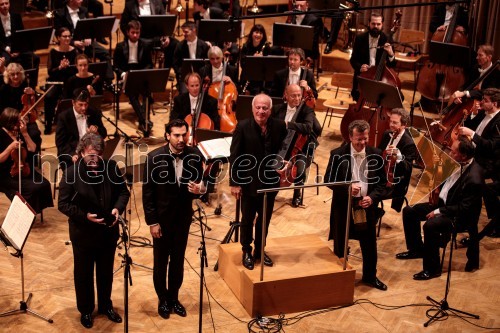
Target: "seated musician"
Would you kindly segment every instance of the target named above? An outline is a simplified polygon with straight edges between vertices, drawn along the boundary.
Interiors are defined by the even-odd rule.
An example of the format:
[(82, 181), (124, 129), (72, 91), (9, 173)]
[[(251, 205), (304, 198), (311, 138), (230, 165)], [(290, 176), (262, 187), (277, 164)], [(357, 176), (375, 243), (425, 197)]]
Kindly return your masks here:
[[(11, 48), (12, 44), (12, 34), (17, 31), (25, 29), (23, 23), (21, 15), (10, 11), (10, 0), (0, 0), (0, 19), (1, 23), (0, 28), (0, 58), (4, 59), (6, 65), (12, 62), (20, 63), (24, 69), (30, 69), (34, 68), (38, 69), (40, 61), (40, 57), (32, 52), (24, 52), (20, 53), (16, 52), (12, 52)], [(38, 78), (38, 70), (32, 79), (36, 82)]]
[[(429, 27), (430, 32), (442, 31), (446, 30), (446, 29), (449, 24), (454, 13), (454, 8), (453, 4), (440, 4), (435, 7), (434, 13), (431, 18), (431, 21)], [(468, 28), (468, 14), (463, 6), (458, 7), (457, 27), (456, 29), (457, 31), (466, 32)]]
[(218, 7), (209, 7), (209, 0), (195, 0), (193, 4), (193, 18), (198, 28), (200, 19), (208, 20), (211, 19), (224, 19), (224, 13), (222, 9)]
[(64, 85), (63, 90), (63, 99), (71, 99), (75, 90), (79, 88), (86, 88), (89, 92), (91, 96), (102, 95), (102, 81), (99, 77), (88, 71), (89, 59), (85, 54), (79, 54), (76, 58), (75, 62), (77, 71), (75, 75), (71, 76)]
[(212, 83), (224, 81), (226, 84), (233, 83), (237, 85), (238, 70), (234, 66), (227, 64), (226, 71), (225, 75), (222, 78), (224, 56), (221, 49), (217, 46), (212, 46), (208, 51), (209, 63), (200, 69), (200, 76), (204, 79), (208, 76), (210, 84)]
[(299, 48), (293, 48), (288, 51), (288, 63), (289, 67), (278, 71), (275, 73), (271, 90), (271, 97), (283, 97), (287, 85), (293, 84), (297, 84), (306, 91), (311, 91), (316, 99), (318, 95), (316, 88), (316, 84), (313, 73), (311, 70), (301, 67), (301, 62), (305, 60), (305, 56), (303, 50)]
[[(466, 253), (468, 260), (465, 267), (466, 273), (479, 269), (479, 258), (478, 221), (482, 205), (481, 198), (482, 189), (484, 185), (483, 170), (474, 158), (474, 147), (471, 141), (462, 135), (451, 145), (451, 157), (462, 166), (452, 176), (448, 177), (441, 187), (437, 204), (433, 203), (420, 203), (413, 206), (406, 206), (403, 210), (403, 220), (407, 251), (397, 254), (396, 258), (401, 260), (423, 258), (423, 270), (413, 275), (414, 280), (427, 280), (441, 276), (439, 248), (444, 238), (448, 241), (454, 224), (457, 231), (467, 230), (471, 238), (470, 244)], [(421, 221), (425, 221), (423, 228), (424, 241), (422, 237), (420, 225)]]
[(337, 41), (337, 40), (344, 17), (344, 12), (340, 12), (342, 13), (334, 13), (332, 18), (331, 16), (331, 23), (330, 32), (327, 37), (325, 45), (324, 54), (330, 54), (332, 51)]
[(369, 27), (368, 31), (357, 36), (354, 42), (350, 63), (354, 70), (353, 85), (351, 94), (354, 100), (358, 101), (359, 95), (357, 80), (357, 76), (366, 71), (370, 68), (378, 65), (384, 51), (386, 51), (388, 55), (387, 64), (388, 67), (394, 67), (396, 63), (394, 52), (388, 40), (388, 37), (382, 30), (384, 19), (381, 13), (372, 12), (370, 16)]
[[(487, 215), (491, 220), (479, 234), (479, 241), (486, 236), (495, 237), (499, 236), (500, 227), (499, 223), (500, 213), (500, 201), (498, 196), (500, 195), (500, 137), (500, 89), (496, 88), (489, 88), (482, 91), (483, 98), (481, 102), (481, 109), (477, 116), (473, 118), (469, 117), (465, 122), (464, 127), (459, 127), (459, 133), (470, 137), (475, 147), (475, 160), (482, 166), (485, 171), (485, 179), (493, 180), (485, 186), (483, 190), (483, 197), (487, 213)], [(462, 240), (465, 244), (468, 242)]]
[(386, 165), (391, 157), (395, 156), (395, 164), (392, 168), (393, 178), (390, 192), (388, 193), (392, 200), (391, 208), (398, 212), (400, 212), (403, 205), (405, 196), (408, 190), (412, 171), (413, 162), (416, 158), (418, 153), (413, 139), (410, 133), (406, 129), (410, 122), (409, 114), (403, 108), (394, 108), (390, 113), (389, 125), (391, 129), (384, 133), (378, 147), (381, 150), (386, 152)]
[[(93, 18), (101, 17), (104, 16), (104, 7), (102, 3), (98, 0), (82, 0), (82, 6), (86, 8), (87, 8), (88, 12), (91, 13)], [(58, 9), (60, 9), (64, 7), (68, 1), (66, 0), (53, 0), (53, 8)], [(104, 39), (97, 41), (102, 44), (106, 45), (109, 43)]]
[(35, 168), (35, 156), (41, 144), (41, 134), (35, 122), (27, 124), (25, 119), (19, 119), (20, 111), (9, 107), (4, 109), (0, 116), (0, 176), (2, 180), (0, 183), (0, 192), (4, 192), (11, 201), (19, 190), (19, 173), (18, 148), (20, 144), (27, 153), (26, 157), (22, 163), (21, 176), (21, 193), (37, 214), (47, 207), (53, 207), (51, 188), (49, 181), (42, 176)]
[(202, 40), (197, 37), (197, 29), (195, 23), (191, 21), (187, 21), (181, 26), (184, 36), (184, 40), (178, 43), (174, 52), (173, 62), (173, 66), (177, 79), (177, 88), (180, 94), (186, 92), (186, 88), (181, 78), (181, 74), (182, 64), (184, 59), (206, 59), (209, 47), (208, 43)]
[[(47, 80), (51, 82), (66, 83), (69, 78), (74, 74), (75, 69), (69, 66), (75, 63), (77, 53), (76, 48), (70, 45), (72, 36), (70, 30), (64, 27), (56, 31), (56, 37), (58, 41), (58, 45), (50, 50), (47, 63), (47, 70), (49, 76)], [(52, 128), (57, 102), (61, 97), (63, 92), (63, 85), (59, 84), (55, 84), (51, 90), (45, 95), (44, 105), (45, 111), (45, 127), (44, 134), (49, 134), (52, 132)]]
[(72, 107), (61, 112), (57, 117), (56, 136), (56, 144), (58, 157), (62, 167), (65, 169), (78, 160), (78, 155), (76, 152), (76, 148), (81, 138), (87, 133), (98, 133), (101, 137), (105, 138), (108, 133), (102, 122), (102, 118), (101, 111), (94, 109), (89, 106), (90, 94), (86, 89), (82, 88), (74, 91)]
[[(314, 111), (304, 103), (302, 103), (302, 89), (296, 84), (291, 84), (286, 87), (285, 92), (285, 103), (273, 106), (272, 115), (275, 118), (285, 121), (287, 129), (296, 131), (297, 134), (305, 135), (309, 137), (312, 131), (315, 115)], [(294, 184), (299, 185), (303, 185), (306, 177), (306, 169), (311, 160), (307, 161), (307, 156), (310, 156), (312, 152), (307, 153), (309, 149), (314, 149), (314, 142), (310, 139), (308, 139), (293, 164), (297, 167), (297, 176), (294, 181)], [(301, 190), (297, 189), (294, 192), (292, 200), (292, 206), (297, 207), (302, 204)], [(312, 147), (309, 146), (311, 142)]]
[[(56, 10), (54, 13), (54, 28), (56, 31), (62, 27), (67, 27), (74, 35), (74, 31), (79, 20), (88, 18), (88, 11), (86, 7), (82, 6), (82, 0), (68, 0), (65, 6)], [(114, 79), (113, 71), (112, 71), (110, 55), (106, 49), (96, 42), (103, 43), (105, 40), (93, 41), (90, 39), (85, 39), (83, 40), (73, 40), (72, 43), (79, 51), (85, 53), (90, 59), (95, 53), (95, 57), (104, 62), (108, 62), (108, 66), (106, 74), (103, 80), (110, 81)]]
[(4, 85), (0, 86), (0, 110), (10, 107), (18, 110), (22, 110), (23, 108), (22, 98), (24, 94), (31, 95), (31, 96), (35, 94), (35, 92), (32, 88), (28, 86), (23, 67), (17, 63), (10, 63), (5, 70), (3, 79)]
[[(114, 53), (114, 68), (119, 80), (124, 80), (129, 70), (145, 69), (149, 69), (153, 68), (150, 44), (140, 39), (141, 29), (141, 25), (139, 21), (133, 21), (128, 22), (126, 39), (124, 41), (117, 44)], [(150, 98), (150, 103), (152, 99), (148, 96), (143, 96), (143, 104), (139, 103), (139, 94), (127, 94), (131, 104), (138, 118), (140, 130), (145, 133), (152, 128), (152, 123), (150, 120), (146, 131), (146, 108), (145, 98)]]
[(319, 49), (319, 39), (324, 28), (323, 22), (320, 17), (306, 12), (309, 10), (309, 2), (304, 0), (299, 1), (295, 1), (297, 10), (304, 12), (303, 14), (296, 15), (292, 16), (291, 23), (292, 24), (304, 26), (310, 26), (314, 28), (313, 43), (312, 50), (306, 50), (305, 55), (307, 58), (311, 58), (315, 61), (319, 59), (320, 52)]
[[(488, 76), (480, 81), (476, 89), (468, 91), (456, 91), (451, 97), (456, 104), (461, 104), (463, 98), (471, 98), (477, 100), (482, 100), (481, 90), (488, 88), (500, 88), (500, 69), (497, 69)], [(492, 46), (487, 44), (479, 46), (476, 57), (477, 65), (472, 69), (469, 81), (471, 83), (483, 76), (485, 72), (489, 70), (493, 65), (492, 61), (494, 50)]]

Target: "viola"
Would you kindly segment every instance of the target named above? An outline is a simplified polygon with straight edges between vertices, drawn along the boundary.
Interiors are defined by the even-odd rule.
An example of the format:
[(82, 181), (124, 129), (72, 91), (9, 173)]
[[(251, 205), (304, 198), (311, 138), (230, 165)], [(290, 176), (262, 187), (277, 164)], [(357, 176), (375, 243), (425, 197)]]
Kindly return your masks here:
[[(302, 96), (303, 94), (302, 100), (306, 105), (314, 110), (315, 108), (316, 100), (313, 93), (312, 89), (306, 90), (302, 87)], [(312, 59), (308, 57), (306, 60), (306, 64), (304, 68), (303, 69), (301, 80), (305, 80), (308, 69), (310, 69), (312, 63)]]
[(11, 150), (10, 156), (13, 161), (13, 165), (11, 167), (10, 173), (11, 177), (16, 177), (19, 175), (19, 171), (21, 171), (21, 176), (26, 177), (31, 174), (31, 170), (30, 165), (26, 162), (27, 156), (27, 149), (22, 146), (20, 135), (20, 131), (17, 134), (19, 145), (19, 149)]
[[(386, 172), (387, 178), (387, 182), (386, 187), (392, 187), (394, 184), (394, 173), (396, 165), (397, 159), (397, 148), (393, 149), (385, 149), (382, 155), (385, 162), (385, 163), (384, 167)], [(388, 146), (392, 146), (396, 137), (400, 134), (400, 131), (399, 131), (392, 133), (391, 139)]]
[(20, 113), (19, 117), (27, 123), (32, 123), (36, 122), (37, 118), (37, 114), (36, 107), (54, 87), (54, 84), (47, 89), (44, 93), (39, 99), (35, 101), (35, 94), (23, 94), (21, 100), (23, 105), (23, 109)]

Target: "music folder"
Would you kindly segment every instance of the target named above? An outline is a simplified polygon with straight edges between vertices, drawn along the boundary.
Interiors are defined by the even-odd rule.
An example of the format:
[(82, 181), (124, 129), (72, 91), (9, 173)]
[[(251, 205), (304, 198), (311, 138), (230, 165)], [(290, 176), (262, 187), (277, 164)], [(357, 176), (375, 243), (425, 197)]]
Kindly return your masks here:
[(20, 253), (23, 248), (36, 216), (35, 212), (23, 197), (17, 192), (13, 199), (6, 216), (0, 228), (0, 237), (3, 243), (7, 246), (11, 246)]

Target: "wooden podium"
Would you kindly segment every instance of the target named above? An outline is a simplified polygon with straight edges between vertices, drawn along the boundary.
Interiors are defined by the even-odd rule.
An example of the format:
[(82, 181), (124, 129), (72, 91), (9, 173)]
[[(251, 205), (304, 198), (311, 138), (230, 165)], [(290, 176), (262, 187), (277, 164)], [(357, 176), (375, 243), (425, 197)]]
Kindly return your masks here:
[(238, 243), (220, 244), (219, 263), (219, 273), (251, 317), (259, 315), (276, 315), (280, 313), (290, 313), (325, 308), (333, 306), (353, 304), (355, 272), (348, 264), (347, 270), (343, 271), (341, 261), (332, 252), (326, 243), (316, 235), (301, 235), (267, 240), (266, 251), (274, 262), (274, 266), (264, 268), (264, 280), (260, 282), (260, 263), (251, 271), (244, 268), (241, 263), (242, 257), (241, 245)]

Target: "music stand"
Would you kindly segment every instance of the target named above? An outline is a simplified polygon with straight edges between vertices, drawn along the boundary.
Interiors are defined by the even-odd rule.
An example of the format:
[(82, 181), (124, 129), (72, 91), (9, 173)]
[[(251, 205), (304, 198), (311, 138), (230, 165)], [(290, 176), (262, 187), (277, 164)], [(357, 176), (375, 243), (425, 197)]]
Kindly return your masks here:
[(17, 52), (21, 53), (30, 51), (32, 52), (43, 49), (47, 49), (50, 43), (52, 35), (53, 27), (43, 27), (41, 28), (27, 29), (15, 31), (12, 35), (11, 39), (13, 44), (11, 46), (12, 52)]
[[(255, 96), (247, 95), (239, 95), (238, 98), (236, 113), (236, 117), (238, 122), (251, 117), (253, 116), (252, 111), (252, 101)], [(271, 96), (273, 105), (277, 105), (283, 103), (283, 99), (280, 97), (272, 97)]]
[[(379, 81), (368, 79), (358, 76), (358, 83), (360, 92), (362, 93), (366, 101), (376, 105), (376, 109), (373, 114), (372, 117), (376, 116), (377, 124), (379, 117), (382, 108), (403, 108), (403, 106), (400, 93), (396, 86), (395, 86)], [(378, 130), (376, 125), (375, 128), (375, 140), (374, 145), (378, 146), (377, 136), (378, 138)]]
[(469, 63), (470, 48), (466, 46), (459, 45), (455, 44), (432, 41), (430, 42), (429, 57), (430, 61), (439, 64), (444, 64), (449, 66), (465, 68)]
[(313, 50), (314, 28), (310, 26), (301, 26), (292, 24), (280, 23), (273, 23), (273, 45), (278, 46), (296, 48), (300, 48), (304, 50)]
[(27, 80), (29, 88), (30, 87), (35, 90), (35, 89), (37, 85), (37, 81), (38, 75), (37, 76), (38, 70), (38, 68), (34, 68), (32, 69), (24, 70), (25, 77)]
[(141, 24), (141, 38), (150, 39), (160, 36), (171, 36), (175, 28), (177, 17), (176, 15), (149, 15), (147, 16), (139, 16), (139, 21)]
[[(103, 95), (94, 95), (96, 96), (91, 96), (89, 100), (89, 106), (95, 109), (100, 110), (101, 110), (101, 106), (103, 101)], [(59, 102), (57, 107), (62, 111), (70, 108), (73, 106), (72, 101), (74, 100), (70, 99), (64, 99)]]
[(286, 68), (288, 65), (288, 57), (284, 56), (268, 56), (264, 57), (260, 56), (247, 56), (245, 59), (245, 68), (251, 68), (251, 70), (246, 70), (247, 80), (250, 81), (259, 81), (263, 82), (263, 88), (265, 91), (266, 82), (272, 82), (274, 78), (275, 73), (279, 70)]
[(212, 19), (208, 20), (202, 19), (199, 24), (198, 31), (198, 37), (203, 40), (207, 41), (211, 41), (213, 43), (221, 45), (225, 42), (236, 42), (240, 36), (241, 32), (241, 25), (240, 21), (236, 20), (231, 21), (218, 19)]
[[(106, 37), (110, 37), (116, 18), (115, 16), (101, 16), (103, 17), (82, 19), (78, 20), (73, 35), (73, 40), (82, 40), (87, 39), (98, 40), (103, 39)], [(92, 50), (92, 58), (95, 59), (95, 49), (93, 43), (91, 44)]]
[(128, 72), (125, 78), (123, 86), (124, 88), (124, 92), (129, 95), (140, 95), (144, 96), (146, 105), (145, 112), (146, 117), (145, 122), (145, 131), (144, 136), (149, 137), (150, 128), (149, 127), (149, 112), (150, 108), (149, 101), (149, 97), (152, 93), (164, 91), (167, 84), (170, 69), (143, 69), (141, 70), (132, 70)]
[[(195, 72), (199, 74), (202, 67), (204, 67), (208, 60), (204, 59), (183, 59), (182, 63), (181, 72), (181, 76), (180, 81), (184, 82), (183, 81), (186, 75), (190, 73)], [(203, 77), (202, 80), (203, 82)]]

